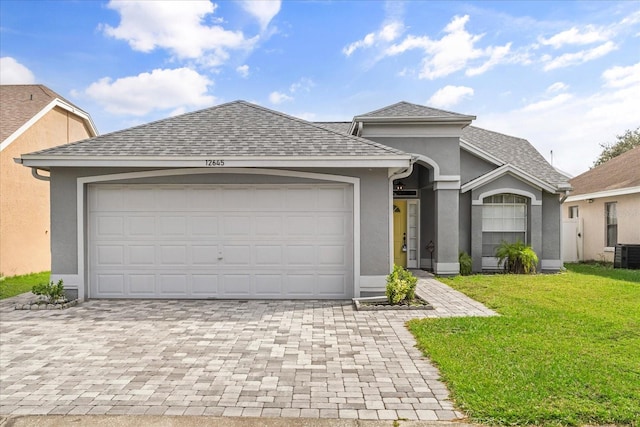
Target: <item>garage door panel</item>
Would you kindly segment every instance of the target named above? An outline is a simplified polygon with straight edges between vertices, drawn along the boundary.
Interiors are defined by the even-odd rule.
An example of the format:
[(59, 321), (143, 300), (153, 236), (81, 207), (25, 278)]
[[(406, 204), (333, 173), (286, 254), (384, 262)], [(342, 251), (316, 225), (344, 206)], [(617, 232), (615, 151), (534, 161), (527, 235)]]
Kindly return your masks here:
[(348, 185), (210, 185), (101, 184), (89, 186), (88, 204), (89, 210), (89, 298), (349, 298), (353, 291), (353, 262), (352, 191)]

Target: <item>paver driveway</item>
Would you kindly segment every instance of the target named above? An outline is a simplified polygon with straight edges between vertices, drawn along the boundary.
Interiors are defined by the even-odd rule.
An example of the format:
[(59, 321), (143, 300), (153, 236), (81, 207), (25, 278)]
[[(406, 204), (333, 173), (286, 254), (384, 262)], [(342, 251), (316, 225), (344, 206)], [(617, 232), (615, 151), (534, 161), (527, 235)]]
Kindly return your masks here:
[[(348, 301), (132, 301), (93, 300), (62, 311), (14, 311), (8, 302), (0, 305), (0, 414), (139, 414), (303, 417), (452, 420), (462, 415), (453, 410), (446, 387), (438, 379), (439, 373), (414, 347), (415, 341), (403, 325), (406, 320), (420, 315), (415, 312), (356, 312)], [(492, 315), (491, 311), (444, 286), (438, 292), (438, 286), (428, 288), (437, 310), (419, 313), (435, 317), (457, 315)], [(426, 280), (421, 278), (419, 287), (425, 291)], [(435, 302), (442, 297), (450, 307)]]

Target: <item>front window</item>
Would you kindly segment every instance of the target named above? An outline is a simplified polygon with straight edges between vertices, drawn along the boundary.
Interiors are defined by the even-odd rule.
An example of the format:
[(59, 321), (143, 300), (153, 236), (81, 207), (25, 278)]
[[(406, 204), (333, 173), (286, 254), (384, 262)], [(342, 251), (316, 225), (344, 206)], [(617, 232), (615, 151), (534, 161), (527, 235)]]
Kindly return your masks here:
[(569, 209), (568, 216), (570, 219), (577, 218), (579, 217), (579, 213), (578, 206), (570, 206)]
[(484, 198), (483, 203), (483, 215), (482, 224), (483, 240), (482, 257), (491, 257), (495, 256), (496, 248), (504, 241), (512, 243), (519, 241), (526, 243), (527, 219), (527, 198), (512, 194), (499, 194)]
[(617, 215), (616, 202), (605, 203), (605, 210), (606, 232), (606, 246), (611, 247), (615, 246), (618, 242), (617, 235)]

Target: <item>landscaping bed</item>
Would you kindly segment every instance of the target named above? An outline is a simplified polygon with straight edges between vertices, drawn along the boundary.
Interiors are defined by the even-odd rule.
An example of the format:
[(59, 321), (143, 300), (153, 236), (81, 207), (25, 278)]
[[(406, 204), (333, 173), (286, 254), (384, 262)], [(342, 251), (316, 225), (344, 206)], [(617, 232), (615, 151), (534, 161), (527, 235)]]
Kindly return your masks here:
[(73, 300), (63, 301), (59, 301), (55, 303), (49, 303), (45, 301), (40, 300), (32, 301), (22, 304), (15, 304), (15, 310), (59, 310), (68, 308), (72, 307), (78, 304), (78, 299)]
[(419, 297), (417, 297), (411, 302), (404, 301), (397, 304), (391, 304), (386, 296), (381, 296), (379, 297), (375, 297), (353, 298), (353, 302), (356, 310), (361, 311), (390, 310), (432, 310), (433, 306), (425, 300)]

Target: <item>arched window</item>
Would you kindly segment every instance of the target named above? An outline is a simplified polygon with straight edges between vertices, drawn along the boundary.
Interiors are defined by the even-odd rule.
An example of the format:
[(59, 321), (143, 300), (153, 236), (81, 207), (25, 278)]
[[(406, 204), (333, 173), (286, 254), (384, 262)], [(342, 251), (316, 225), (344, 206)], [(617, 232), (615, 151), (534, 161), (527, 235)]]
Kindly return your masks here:
[(514, 243), (520, 241), (527, 244), (527, 198), (513, 194), (498, 194), (487, 197), (483, 199), (482, 240), (482, 257), (491, 257), (495, 256), (495, 251), (498, 245), (505, 241), (509, 243)]

